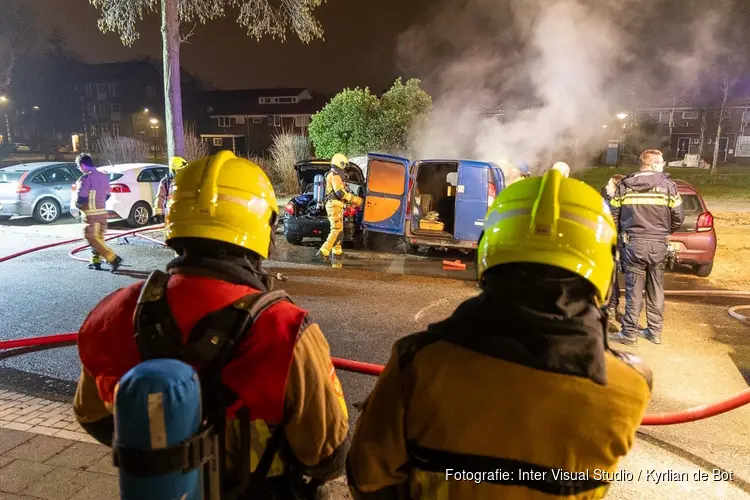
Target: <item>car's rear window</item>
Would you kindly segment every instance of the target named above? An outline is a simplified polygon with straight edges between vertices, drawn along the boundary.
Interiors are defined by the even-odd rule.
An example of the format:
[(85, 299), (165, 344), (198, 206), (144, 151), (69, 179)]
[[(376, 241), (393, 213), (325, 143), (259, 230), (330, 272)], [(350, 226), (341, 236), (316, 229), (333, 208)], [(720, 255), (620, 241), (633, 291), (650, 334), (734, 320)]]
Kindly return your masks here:
[(120, 173), (108, 173), (109, 178), (110, 182), (112, 182), (116, 181), (124, 176), (124, 174)]
[(21, 171), (8, 171), (8, 172), (0, 170), (0, 182), (18, 182), (25, 172)]
[(703, 210), (700, 200), (698, 196), (693, 194), (682, 194), (681, 197), (684, 208), (684, 214), (697, 214), (702, 212)]

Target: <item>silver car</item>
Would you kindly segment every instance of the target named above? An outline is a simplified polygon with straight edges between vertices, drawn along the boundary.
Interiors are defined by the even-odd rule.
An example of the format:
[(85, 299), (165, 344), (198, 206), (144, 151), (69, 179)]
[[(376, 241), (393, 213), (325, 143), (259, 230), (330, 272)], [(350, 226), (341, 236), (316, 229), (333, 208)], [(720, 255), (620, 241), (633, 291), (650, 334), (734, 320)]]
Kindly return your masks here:
[(25, 164), (13, 165), (0, 169), (0, 221), (8, 220), (13, 216), (33, 216), (35, 220), (41, 223), (51, 223), (57, 221), (62, 214), (70, 213), (72, 186), (82, 174), (73, 162), (36, 162)]

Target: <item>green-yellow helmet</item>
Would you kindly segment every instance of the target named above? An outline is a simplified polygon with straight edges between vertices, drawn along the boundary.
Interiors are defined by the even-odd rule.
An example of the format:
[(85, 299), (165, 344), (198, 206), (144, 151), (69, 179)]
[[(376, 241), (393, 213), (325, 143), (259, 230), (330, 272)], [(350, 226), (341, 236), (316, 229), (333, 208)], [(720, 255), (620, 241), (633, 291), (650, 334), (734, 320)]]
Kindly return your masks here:
[(617, 236), (616, 227), (606, 202), (596, 190), (581, 181), (564, 177), (558, 170), (550, 170), (542, 177), (533, 177), (516, 182), (499, 193), (485, 218), (484, 233), (478, 245), (477, 274), (480, 281), (487, 270), (498, 265), (514, 263), (529, 263), (544, 264), (564, 269), (583, 277), (595, 287), (598, 299), (603, 303), (608, 300), (615, 265)]

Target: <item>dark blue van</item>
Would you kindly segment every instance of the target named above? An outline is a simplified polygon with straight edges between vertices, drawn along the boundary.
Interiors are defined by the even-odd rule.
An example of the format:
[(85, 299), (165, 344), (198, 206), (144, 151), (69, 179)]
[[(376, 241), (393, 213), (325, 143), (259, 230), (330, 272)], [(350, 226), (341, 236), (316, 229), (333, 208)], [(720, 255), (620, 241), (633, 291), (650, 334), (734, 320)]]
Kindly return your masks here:
[(367, 158), (366, 177), (366, 198), (362, 224), (366, 233), (385, 233), (403, 237), (407, 252), (415, 252), (418, 247), (451, 248), (466, 250), (475, 250), (483, 229), (484, 218), (497, 193), (505, 189), (505, 178), (498, 164), (469, 160), (441, 159), (411, 161), (401, 157), (370, 153)]

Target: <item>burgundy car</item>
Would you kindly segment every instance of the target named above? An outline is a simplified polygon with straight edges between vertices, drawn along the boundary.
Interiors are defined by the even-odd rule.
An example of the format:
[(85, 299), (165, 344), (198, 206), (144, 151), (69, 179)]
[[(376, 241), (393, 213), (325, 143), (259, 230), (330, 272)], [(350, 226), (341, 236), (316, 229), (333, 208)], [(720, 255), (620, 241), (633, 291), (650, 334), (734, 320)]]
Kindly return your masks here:
[(686, 181), (674, 179), (683, 203), (685, 218), (682, 225), (670, 238), (670, 244), (677, 254), (677, 259), (680, 264), (691, 266), (695, 274), (700, 277), (707, 277), (711, 274), (717, 246), (717, 240), (714, 225), (713, 215), (709, 212), (704, 200), (695, 188)]

